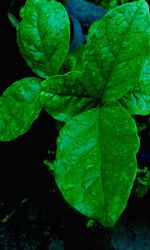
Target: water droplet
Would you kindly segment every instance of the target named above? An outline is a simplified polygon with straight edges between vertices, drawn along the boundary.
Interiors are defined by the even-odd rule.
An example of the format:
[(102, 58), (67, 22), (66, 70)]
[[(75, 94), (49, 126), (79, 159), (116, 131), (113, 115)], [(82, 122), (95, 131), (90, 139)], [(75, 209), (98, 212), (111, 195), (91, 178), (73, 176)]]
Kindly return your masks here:
[(139, 9), (137, 13), (139, 13), (137, 14), (141, 16), (139, 17), (144, 16), (145, 16), (145, 12), (141, 9)]
[(124, 5), (123, 7), (118, 9), (118, 10), (121, 14), (125, 13), (125, 10)]
[(123, 21), (121, 17), (120, 20), (119, 18), (116, 22), (116, 26), (117, 24), (118, 26), (122, 24)]
[(88, 170), (93, 168), (94, 166), (94, 164), (88, 164), (90, 165), (86, 165), (85, 170)]
[(130, 43), (126, 41), (125, 40), (122, 44), (122, 47), (126, 48), (127, 47), (131, 44)]
[(120, 69), (121, 69), (125, 66), (127, 62), (125, 62), (118, 64), (117, 68), (118, 67)]
[(66, 184), (68, 185), (64, 185), (63, 188), (65, 191), (69, 191), (75, 188), (75, 184)]

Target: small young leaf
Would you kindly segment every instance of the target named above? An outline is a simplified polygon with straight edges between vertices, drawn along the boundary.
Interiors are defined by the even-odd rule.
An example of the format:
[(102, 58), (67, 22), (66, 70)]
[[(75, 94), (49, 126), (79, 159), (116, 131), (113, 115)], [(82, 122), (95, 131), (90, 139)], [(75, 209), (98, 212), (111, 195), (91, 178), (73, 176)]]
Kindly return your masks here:
[(136, 1), (136, 2), (125, 4), (114, 9), (104, 16), (102, 20), (96, 21), (91, 27), (89, 33), (87, 46), (85, 50), (84, 61), (84, 65), (85, 73), (83, 77), (84, 82), (89, 94), (94, 97), (101, 98), (102, 104), (108, 104), (112, 103), (123, 96), (129, 91), (132, 90), (135, 85), (139, 80), (141, 70), (145, 61), (149, 54), (149, 32), (150, 20), (148, 4), (144, 1)]
[(136, 154), (139, 148), (139, 139), (137, 134), (137, 130), (135, 122), (125, 109), (121, 107), (116, 106), (114, 107), (105, 107), (92, 109), (75, 116), (65, 124), (60, 133), (57, 143), (56, 161), (54, 163), (54, 171), (56, 182), (66, 201), (80, 212), (89, 217), (100, 222), (104, 226), (109, 227), (114, 225), (125, 208), (137, 173), (137, 167)]
[(54, 118), (60, 121), (66, 122), (69, 119), (76, 114), (80, 113), (81, 112), (87, 108), (92, 102), (92, 98), (88, 95), (85, 89), (80, 83), (79, 77), (81, 72), (73, 71), (63, 75), (58, 75), (51, 77), (47, 78), (42, 84), (43, 88), (43, 90), (41, 93), (41, 101), (42, 105), (48, 113), (49, 114)]
[(94, 2), (100, 3), (103, 7), (108, 9), (112, 9), (116, 7), (122, 3), (123, 5), (123, 1), (125, 3), (126, 2), (133, 1), (131, 0), (126, 0), (128, 1), (124, 0), (126, 1), (122, 0), (94, 0)]
[(140, 79), (139, 83), (136, 86), (134, 90), (134, 91), (128, 93), (123, 97), (119, 100), (119, 103), (128, 110), (129, 113), (133, 115), (150, 115), (150, 60), (147, 60), (143, 68)]
[[(68, 54), (61, 69), (60, 68), (59, 74), (69, 73), (67, 72), (71, 71), (78, 71), (82, 72), (83, 70), (83, 57), (85, 46), (86, 45), (82, 45), (77, 48), (73, 52), (69, 53)], [(81, 76), (80, 79), (82, 79)]]
[(23, 8), (22, 15), (23, 18), (21, 22), (18, 26), (17, 35), (17, 39), (20, 50), (21, 53), (29, 67), (37, 74), (42, 77), (50, 76), (56, 74), (62, 65), (64, 61), (69, 49), (70, 37), (70, 28), (69, 19), (66, 11), (62, 5), (54, 0), (49, 1), (47, 0), (27, 0), (25, 7)]
[(40, 94), (40, 86), (41, 80), (37, 78), (26, 78), (12, 84), (9, 88), (8, 87), (0, 98), (0, 140), (3, 141), (7, 141), (12, 140), (16, 138), (29, 130), (30, 127), (34, 121), (39, 116), (41, 109), (40, 100), (39, 102)]

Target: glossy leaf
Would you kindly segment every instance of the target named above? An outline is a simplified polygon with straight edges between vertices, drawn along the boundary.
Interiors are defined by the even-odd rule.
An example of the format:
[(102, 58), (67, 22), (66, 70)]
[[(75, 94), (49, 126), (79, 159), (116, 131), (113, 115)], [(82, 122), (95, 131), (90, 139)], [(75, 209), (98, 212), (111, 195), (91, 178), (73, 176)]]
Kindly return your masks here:
[(136, 176), (137, 170), (136, 154), (139, 148), (139, 139), (137, 135), (137, 129), (134, 121), (132, 118), (124, 108), (115, 106), (116, 107), (111, 107), (95, 108), (77, 115), (68, 121), (61, 131), (57, 143), (56, 161), (54, 163), (54, 171), (56, 182), (66, 201), (84, 215), (96, 220), (106, 227), (110, 227), (114, 225), (125, 208)]
[(56, 74), (62, 65), (64, 61), (69, 49), (70, 37), (70, 28), (69, 19), (66, 11), (62, 5), (54, 0), (49, 1), (47, 0), (27, 0), (25, 7), (23, 8), (22, 15), (23, 18), (21, 22), (18, 27), (17, 36), (18, 43), (21, 53), (29, 67), (37, 74), (42, 77), (50, 76)]
[(41, 109), (40, 100), (39, 102), (40, 94), (40, 85), (41, 81), (37, 78), (26, 78), (12, 84), (9, 88), (7, 88), (0, 98), (0, 140), (3, 141), (7, 141), (12, 140), (23, 134), (28, 131), (30, 127), (34, 121), (39, 116)]
[(135, 85), (139, 80), (141, 70), (144, 64), (145, 60), (149, 54), (149, 32), (150, 20), (148, 4), (144, 1), (136, 1), (136, 2), (125, 4), (114, 9), (104, 16), (102, 20), (96, 21), (91, 27), (89, 32), (88, 41), (84, 57), (84, 67), (85, 71), (84, 78), (85, 85), (90, 95), (94, 97), (101, 98), (102, 104), (108, 104), (112, 103), (123, 96), (129, 91), (132, 90)]
[(92, 98), (87, 94), (85, 89), (80, 82), (79, 78), (80, 76), (80, 72), (76, 71), (72, 71), (64, 75), (58, 75), (51, 77), (47, 78), (42, 84), (41, 101), (42, 105), (48, 113), (49, 114), (56, 119), (60, 121), (66, 121), (76, 114), (77, 114), (89, 107), (89, 106), (92, 102)]

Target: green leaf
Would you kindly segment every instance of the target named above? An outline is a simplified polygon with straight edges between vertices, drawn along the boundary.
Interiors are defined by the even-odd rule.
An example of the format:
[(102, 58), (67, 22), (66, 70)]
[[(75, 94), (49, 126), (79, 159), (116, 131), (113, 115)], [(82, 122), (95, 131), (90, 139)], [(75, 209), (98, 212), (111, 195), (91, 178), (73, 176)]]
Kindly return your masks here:
[(85, 46), (86, 45), (82, 45), (78, 47), (76, 47), (78, 48), (74, 51), (70, 53), (69, 52), (59, 73), (64, 74), (64, 73), (68, 73), (70, 71), (81, 71), (82, 73), (83, 69), (83, 57)]
[(128, 93), (123, 97), (119, 100), (119, 103), (128, 110), (129, 113), (133, 115), (150, 115), (150, 60), (147, 60), (143, 68), (140, 79), (139, 83), (136, 86), (134, 90), (134, 91)]
[(101, 3), (100, 4), (104, 7), (108, 9), (111, 9), (117, 7), (118, 5), (130, 2), (137, 1), (135, 0), (100, 0), (102, 1), (98, 0), (96, 1)]
[(84, 87), (80, 82), (80, 72), (78, 71), (73, 71), (63, 75), (58, 75), (47, 78), (42, 84), (41, 101), (42, 105), (48, 113), (49, 114), (54, 118), (60, 121), (66, 122), (69, 119), (76, 114), (77, 114), (88, 108), (91, 103), (92, 106), (92, 99), (87, 93)]
[[(109, 9), (111, 9), (117, 7), (118, 3), (118, 0), (101, 0), (101, 4), (104, 8)], [(100, 0), (97, 0), (97, 2), (100, 2)]]
[(138, 139), (136, 124), (132, 118), (124, 108), (116, 106), (117, 107), (105, 107), (92, 109), (75, 116), (66, 123), (60, 132), (57, 144), (56, 160), (54, 163), (54, 171), (56, 182), (66, 201), (81, 213), (99, 222), (106, 227), (110, 227), (114, 225), (125, 208), (137, 173), (137, 167), (136, 154), (139, 148), (139, 137)]
[(37, 78), (26, 78), (12, 84), (9, 88), (7, 88), (0, 98), (0, 140), (3, 141), (7, 141), (12, 140), (23, 134), (28, 131), (30, 127), (34, 121), (39, 116), (41, 109), (40, 100), (39, 102), (40, 94), (40, 85), (41, 81)]
[(88, 93), (94, 97), (101, 98), (102, 104), (111, 104), (131, 90), (139, 80), (141, 70), (146, 59), (149, 55), (150, 50), (149, 47), (149, 33), (150, 21), (148, 4), (144, 1), (139, 1), (131, 3), (125, 4), (114, 9), (104, 16), (102, 20), (96, 21), (91, 27), (89, 32), (87, 46), (85, 50), (84, 61), (84, 65), (85, 73), (83, 77)]
[(150, 187), (150, 170), (146, 167), (142, 168), (144, 169), (138, 169), (138, 174), (141, 174), (139, 175), (141, 176), (137, 177), (137, 181), (135, 186), (134, 187), (133, 192), (136, 193), (137, 197), (140, 198), (141, 198), (146, 194)]
[(70, 28), (69, 19), (66, 11), (63, 6), (59, 3), (53, 0), (50, 1), (46, 0), (27, 0), (26, 4), (21, 14), (23, 18), (21, 22), (18, 26), (17, 35), (17, 39), (20, 51), (25, 60), (27, 64), (35, 73), (44, 78), (52, 75), (56, 74), (62, 65), (68, 52), (70, 40)]

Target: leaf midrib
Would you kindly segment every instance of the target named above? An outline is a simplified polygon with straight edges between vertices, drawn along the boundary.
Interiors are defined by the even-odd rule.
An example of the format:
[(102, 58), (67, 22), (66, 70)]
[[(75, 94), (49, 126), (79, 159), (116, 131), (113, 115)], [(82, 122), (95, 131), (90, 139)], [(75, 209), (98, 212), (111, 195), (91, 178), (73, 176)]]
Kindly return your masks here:
[(102, 188), (103, 194), (103, 201), (104, 209), (102, 210), (104, 214), (103, 217), (105, 218), (101, 218), (104, 220), (102, 221), (106, 221), (106, 213), (107, 215), (106, 210), (107, 208), (106, 203), (105, 188), (105, 186), (103, 182), (104, 178), (103, 177), (103, 172), (101, 158), (101, 153), (100, 138), (101, 138), (100, 131), (100, 110), (97, 110), (96, 122), (95, 126), (96, 124), (96, 131), (98, 142), (99, 147), (97, 147), (97, 151), (98, 151), (97, 155), (98, 159), (97, 159), (99, 163), (100, 173), (100, 175), (99, 175)]
[[(120, 44), (120, 46), (117, 53), (113, 64), (109, 72), (107, 80), (107, 83), (104, 87), (102, 95), (102, 97), (105, 91), (108, 87), (108, 84), (113, 73), (115, 67), (116, 67), (118, 60), (118, 58), (120, 54), (122, 47), (123, 42), (128, 34), (131, 28), (133, 22), (138, 10), (139, 10), (140, 6), (139, 4), (138, 7), (137, 7), (133, 16), (130, 22), (129, 24), (128, 22), (128, 29), (126, 33), (125, 31), (125, 33), (122, 37)], [(107, 31), (107, 23), (106, 21), (105, 32), (105, 33), (109, 33)]]

